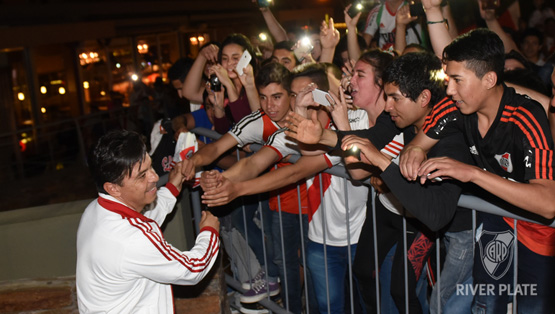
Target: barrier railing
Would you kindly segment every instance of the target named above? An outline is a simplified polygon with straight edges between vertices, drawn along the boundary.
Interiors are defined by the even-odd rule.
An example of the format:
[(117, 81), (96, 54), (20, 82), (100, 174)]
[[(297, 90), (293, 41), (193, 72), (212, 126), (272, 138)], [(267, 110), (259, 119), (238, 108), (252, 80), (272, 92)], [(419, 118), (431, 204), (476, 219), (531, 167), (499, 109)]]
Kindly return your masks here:
[[(458, 205), (465, 208), (472, 209), (472, 234), (474, 240), (476, 233), (476, 210), (496, 215), (516, 219), (514, 224), (513, 259), (515, 272), (513, 285), (517, 286), (517, 268), (518, 264), (517, 247), (518, 231), (516, 221), (521, 220), (544, 224), (551, 227), (555, 227), (555, 222), (540, 218), (534, 219), (532, 214), (524, 217), (472, 195), (461, 195)], [(406, 227), (406, 218), (403, 216), (403, 231), (405, 235), (403, 243), (404, 261), (405, 307), (405, 313), (409, 312), (408, 274)], [(269, 297), (258, 302), (263, 306), (275, 313), (290, 313), (287, 305), (289, 300), (283, 300), (284, 308), (280, 307), (271, 301)], [(353, 273), (351, 259), (349, 258), (348, 266), (349, 288), (349, 305), (352, 313), (355, 309)], [(378, 266), (376, 223), (375, 194), (372, 190), (372, 217), (366, 217), (373, 220), (374, 244), (375, 249), (374, 256), (374, 263)], [(438, 292), (441, 286), (440, 243), (441, 239), (437, 237), (435, 241), (436, 247), (436, 269), (437, 279), (436, 283)], [(349, 179), (346, 169), (341, 166), (335, 166), (325, 171), (333, 175)], [(198, 128), (191, 131), (197, 134), (217, 139), (220, 135), (213, 131)], [(380, 285), (379, 276), (376, 275), (375, 285), (376, 291), (377, 312), (381, 314), (380, 297)], [(241, 284), (234, 278), (229, 276), (225, 279), (231, 287), (241, 293), (246, 292), (241, 288)], [(304, 297), (306, 301), (304, 311), (310, 313), (309, 294), (305, 283)], [(326, 247), (326, 240), (324, 236), (324, 257), (326, 282), (328, 282)], [(517, 293), (513, 297), (512, 313), (517, 313)], [(349, 195), (345, 185), (345, 203), (348, 209)], [(300, 156), (291, 156), (288, 162), (295, 163)], [(302, 250), (303, 265), (306, 265), (305, 250), (303, 245)], [(326, 205), (322, 194), (320, 194), (323, 210), (331, 203)], [(285, 291), (283, 295), (287, 296), (287, 283), (282, 283), (282, 287)], [(199, 207), (193, 210), (200, 218), (200, 205), (194, 205)], [(251, 149), (256, 152), (261, 145), (252, 145)], [(330, 300), (329, 286), (327, 284), (326, 291), (327, 299)], [(349, 257), (351, 253), (350, 250), (351, 240), (349, 236), (348, 241)], [(438, 298), (437, 307), (441, 313), (440, 297)], [(348, 236), (350, 226), (346, 223), (346, 230)], [(349, 211), (345, 220), (349, 221)], [(306, 276), (306, 266), (304, 280), (308, 280)], [(328, 313), (331, 306), (328, 301)], [(369, 185), (369, 180), (362, 182)], [(299, 216), (301, 212), (299, 200)], [(268, 265), (267, 260), (263, 265)], [(303, 233), (309, 230), (302, 230)], [(324, 229), (326, 228), (324, 220)]]

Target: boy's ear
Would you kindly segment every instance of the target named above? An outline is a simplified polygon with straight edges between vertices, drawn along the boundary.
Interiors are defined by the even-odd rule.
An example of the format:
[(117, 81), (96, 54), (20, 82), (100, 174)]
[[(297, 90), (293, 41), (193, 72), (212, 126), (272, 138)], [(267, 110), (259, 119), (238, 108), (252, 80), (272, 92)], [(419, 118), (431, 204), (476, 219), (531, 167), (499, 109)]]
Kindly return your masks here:
[(417, 100), (418, 101), (421, 108), (427, 107), (431, 100), (431, 91), (427, 89), (424, 89), (419, 96)]
[(482, 79), (482, 81), (485, 85), (486, 89), (488, 89), (488, 90), (494, 87), (497, 83), (497, 79), (498, 79), (497, 75), (494, 71), (490, 71), (486, 73)]
[(114, 197), (118, 197), (121, 193), (120, 192), (120, 186), (114, 183), (109, 182), (105, 182), (103, 186), (105, 191), (110, 195)]

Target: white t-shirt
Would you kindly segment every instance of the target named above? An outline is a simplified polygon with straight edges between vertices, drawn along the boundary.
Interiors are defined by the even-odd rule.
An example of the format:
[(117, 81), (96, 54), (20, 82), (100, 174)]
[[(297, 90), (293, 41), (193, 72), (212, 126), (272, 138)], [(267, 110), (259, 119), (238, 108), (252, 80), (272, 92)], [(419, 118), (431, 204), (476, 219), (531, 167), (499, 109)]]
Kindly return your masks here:
[[(360, 232), (366, 216), (366, 203), (368, 195), (368, 187), (361, 184), (358, 184), (344, 178), (324, 173), (322, 173), (310, 179), (307, 179), (307, 183), (309, 203), (309, 231), (308, 236), (311, 241), (332, 246), (345, 246), (349, 245), (348, 238), (350, 234), (350, 245), (358, 243)], [(348, 114), (351, 130), (366, 129), (370, 126), (366, 111), (360, 109), (358, 110), (349, 110)], [(341, 157), (326, 155), (332, 165), (340, 164), (342, 161)], [(322, 183), (323, 205), (322, 204), (320, 194), (320, 182)], [(349, 225), (349, 234), (347, 231), (347, 225)]]

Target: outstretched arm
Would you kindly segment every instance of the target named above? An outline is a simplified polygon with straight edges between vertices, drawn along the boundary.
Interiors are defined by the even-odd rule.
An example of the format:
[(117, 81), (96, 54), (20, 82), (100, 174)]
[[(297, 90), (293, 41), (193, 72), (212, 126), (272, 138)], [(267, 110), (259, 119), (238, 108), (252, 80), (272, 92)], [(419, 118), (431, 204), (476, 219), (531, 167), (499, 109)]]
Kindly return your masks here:
[(202, 80), (202, 76), (206, 63), (217, 63), (217, 56), (219, 49), (216, 45), (211, 44), (202, 48), (199, 53), (192, 66), (186, 78), (182, 88), (182, 92), (185, 98), (193, 102), (199, 103), (203, 103), (203, 94), (205, 87)]
[(194, 178), (195, 174), (195, 168), (208, 165), (217, 159), (222, 154), (238, 144), (237, 140), (233, 136), (226, 132), (221, 138), (216, 141), (203, 146), (189, 159), (183, 160), (181, 171), (185, 178), (185, 180), (190, 180)]
[(446, 20), (443, 15), (442, 10), (440, 5), (442, 0), (422, 0), (422, 4), (425, 10), (426, 14), (428, 29), (432, 46), (435, 54), (441, 59), (442, 59), (443, 50), (453, 39), (450, 34)]
[[(277, 20), (269, 8), (260, 8), (260, 10), (268, 28), (275, 41), (278, 42), (288, 40), (287, 33), (280, 23)], [(254, 3), (257, 0), (253, 0)]]
[(449, 177), (464, 182), (471, 182), (479, 186), (485, 190), (518, 207), (549, 219), (555, 219), (555, 181), (544, 179), (533, 179), (526, 183), (522, 183), (508, 180), (497, 175), (472, 165), (465, 164), (450, 158), (444, 157), (432, 158), (423, 163), (418, 173), (421, 177), (421, 183), (426, 180), (427, 174), (432, 173), (427, 179), (432, 179), (436, 177)]
[(329, 167), (323, 154), (318, 156), (302, 156), (295, 164), (283, 167), (265, 174), (259, 177), (249, 180), (240, 182), (232, 181), (224, 177), (219, 183), (216, 188), (206, 191), (202, 197), (202, 202), (210, 207), (223, 205), (228, 203), (238, 197), (246, 195), (251, 195), (269, 191), (276, 190), (283, 187), (315, 174)]

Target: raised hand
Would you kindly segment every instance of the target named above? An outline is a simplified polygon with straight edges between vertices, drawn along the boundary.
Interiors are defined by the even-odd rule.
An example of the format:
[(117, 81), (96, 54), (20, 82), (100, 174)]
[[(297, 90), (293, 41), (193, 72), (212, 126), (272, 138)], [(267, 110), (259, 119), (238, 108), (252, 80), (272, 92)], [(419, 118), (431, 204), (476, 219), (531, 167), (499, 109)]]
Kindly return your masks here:
[(329, 23), (325, 23), (327, 22), (323, 20), (320, 28), (320, 41), (323, 49), (334, 49), (339, 42), (340, 38), (340, 34), (338, 30), (334, 26), (333, 18), (329, 17)]
[(213, 44), (204, 47), (199, 51), (199, 55), (203, 57), (210, 63), (216, 64), (218, 61), (218, 57), (219, 47)]
[(293, 112), (289, 112), (289, 113), (286, 119), (286, 125), (288, 129), (285, 132), (285, 134), (300, 142), (307, 144), (317, 144), (320, 140), (322, 136), (323, 129), (317, 117), (317, 111), (313, 111), (310, 120), (303, 117)]

